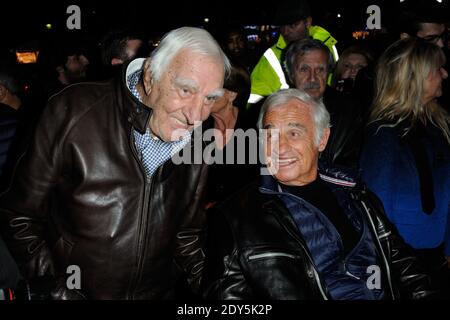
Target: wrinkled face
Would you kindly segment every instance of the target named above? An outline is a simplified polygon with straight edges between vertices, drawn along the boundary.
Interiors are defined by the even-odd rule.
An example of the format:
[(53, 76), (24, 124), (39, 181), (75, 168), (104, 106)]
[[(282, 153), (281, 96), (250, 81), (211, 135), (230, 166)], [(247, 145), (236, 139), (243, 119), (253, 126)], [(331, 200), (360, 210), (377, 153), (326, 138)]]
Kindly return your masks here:
[(357, 73), (368, 64), (366, 59), (363, 55), (355, 53), (351, 53), (343, 63), (342, 75), (341, 78), (344, 79), (351, 78), (355, 80)]
[(442, 94), (442, 81), (448, 77), (447, 71), (442, 67), (438, 69), (431, 72), (430, 73), (425, 81), (424, 86), (424, 91), (423, 104), (426, 104), (432, 100), (441, 96)]
[(445, 43), (446, 29), (444, 24), (434, 23), (421, 23), (421, 30), (417, 32), (417, 37), (424, 39), (429, 42), (433, 43), (437, 45), (441, 48), (443, 48)]
[(148, 98), (143, 102), (150, 106), (153, 110), (152, 116), (150, 120), (150, 127), (153, 133), (165, 141), (174, 141), (179, 139), (180, 135), (176, 130), (187, 130), (192, 131), (194, 128), (194, 124), (198, 125), (210, 115), (211, 108), (218, 97), (223, 96), (223, 88), (224, 70), (222, 61), (213, 59), (207, 56), (186, 50), (182, 50), (175, 57), (167, 68), (163, 73), (158, 81), (145, 78), (144, 83), (145, 88)]
[(311, 106), (297, 99), (291, 99), (288, 102), (269, 110), (266, 114), (263, 120), (263, 127), (269, 130), (265, 146), (265, 152), (269, 165), (269, 169), (277, 180), (284, 184), (298, 186), (305, 185), (315, 180), (317, 175), (319, 152), (324, 150), (328, 139), (329, 129), (325, 129), (318, 147), (315, 142), (315, 126), (312, 114), (310, 110)]
[(228, 51), (235, 55), (239, 55), (244, 51), (245, 47), (245, 43), (243, 38), (241, 34), (235, 32), (228, 34), (227, 41), (227, 45)]
[(307, 35), (308, 19), (304, 19), (288, 25), (285, 25), (281, 26), (281, 32), (287, 44), (297, 40), (306, 39)]
[(224, 94), (215, 101), (211, 109), (211, 113), (218, 113), (228, 107), (233, 107), (233, 102), (236, 96), (236, 93), (232, 91), (225, 89), (224, 90)]
[(298, 55), (296, 59), (294, 79), (295, 88), (304, 90), (312, 97), (316, 99), (322, 98), (326, 88), (326, 82), (328, 73), (327, 62), (327, 54), (321, 50), (311, 50), (302, 55)]

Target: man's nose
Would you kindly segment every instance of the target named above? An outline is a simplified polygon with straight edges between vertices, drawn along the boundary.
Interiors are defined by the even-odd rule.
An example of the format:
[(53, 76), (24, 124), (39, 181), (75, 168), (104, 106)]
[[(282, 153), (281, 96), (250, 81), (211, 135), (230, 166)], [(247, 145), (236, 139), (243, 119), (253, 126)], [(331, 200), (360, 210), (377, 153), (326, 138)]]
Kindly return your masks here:
[(441, 72), (442, 78), (445, 79), (448, 77), (448, 73), (442, 66), (440, 70)]
[(315, 82), (317, 79), (317, 75), (315, 71), (316, 70), (310, 70), (309, 73), (309, 80)]
[(289, 145), (287, 140), (285, 136), (285, 135), (280, 132), (278, 136), (278, 147), (279, 151), (278, 154), (281, 155), (285, 153), (289, 148)]
[(190, 104), (183, 109), (183, 113), (189, 125), (193, 125), (195, 122), (203, 120), (202, 119), (202, 110), (204, 106), (204, 100), (200, 95), (196, 95), (198, 96), (193, 97)]

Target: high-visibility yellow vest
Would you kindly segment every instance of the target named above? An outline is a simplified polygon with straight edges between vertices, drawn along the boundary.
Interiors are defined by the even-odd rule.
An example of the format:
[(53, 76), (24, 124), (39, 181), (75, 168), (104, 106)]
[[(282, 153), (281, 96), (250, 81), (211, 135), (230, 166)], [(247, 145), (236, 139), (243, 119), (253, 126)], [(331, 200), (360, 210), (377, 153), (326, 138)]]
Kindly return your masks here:
[[(248, 102), (250, 105), (258, 102), (265, 97), (275, 92), (280, 89), (289, 88), (280, 60), (281, 60), (281, 56), (287, 45), (282, 35), (280, 34), (277, 43), (266, 51), (253, 70), (251, 74), (251, 93)], [(335, 45), (338, 41), (332, 37), (328, 31), (319, 26), (311, 26), (308, 31), (311, 38), (321, 41), (329, 48), (333, 55), (335, 62), (338, 58), (338, 54)], [(328, 82), (332, 79), (329, 76)]]
[(339, 56), (335, 45), (337, 42), (337, 40), (331, 36), (329, 32), (323, 28), (319, 26), (312, 26), (308, 29), (309, 35), (310, 37), (316, 40), (320, 41), (328, 47), (333, 56), (334, 60), (334, 62), (338, 62)]

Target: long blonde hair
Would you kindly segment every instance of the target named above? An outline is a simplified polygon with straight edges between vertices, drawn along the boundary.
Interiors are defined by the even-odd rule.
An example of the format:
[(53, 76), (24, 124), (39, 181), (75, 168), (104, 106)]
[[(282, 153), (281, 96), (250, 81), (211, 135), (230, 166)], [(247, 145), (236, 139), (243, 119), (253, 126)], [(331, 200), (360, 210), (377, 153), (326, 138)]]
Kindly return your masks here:
[(446, 139), (450, 144), (450, 118), (447, 112), (434, 99), (425, 105), (421, 102), (424, 96), (424, 84), (430, 73), (440, 69), (445, 62), (445, 56), (441, 49), (435, 45), (416, 38), (409, 38), (396, 41), (383, 53), (378, 62), (376, 70), (375, 93), (370, 117), (371, 121), (382, 120), (395, 121), (394, 126), (408, 118), (409, 126), (406, 132), (418, 122), (425, 124), (429, 121), (442, 130)]

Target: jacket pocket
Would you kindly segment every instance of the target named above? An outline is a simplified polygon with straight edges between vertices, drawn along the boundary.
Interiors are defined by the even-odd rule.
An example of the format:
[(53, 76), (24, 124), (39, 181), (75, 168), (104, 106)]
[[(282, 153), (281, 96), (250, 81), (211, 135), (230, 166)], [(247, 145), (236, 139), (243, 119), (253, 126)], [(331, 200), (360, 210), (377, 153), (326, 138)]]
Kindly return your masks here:
[(252, 254), (248, 256), (248, 261), (252, 261), (260, 259), (267, 259), (284, 257), (287, 258), (295, 259), (299, 258), (299, 257), (289, 253), (281, 252), (263, 252), (265, 253), (260, 253)]

